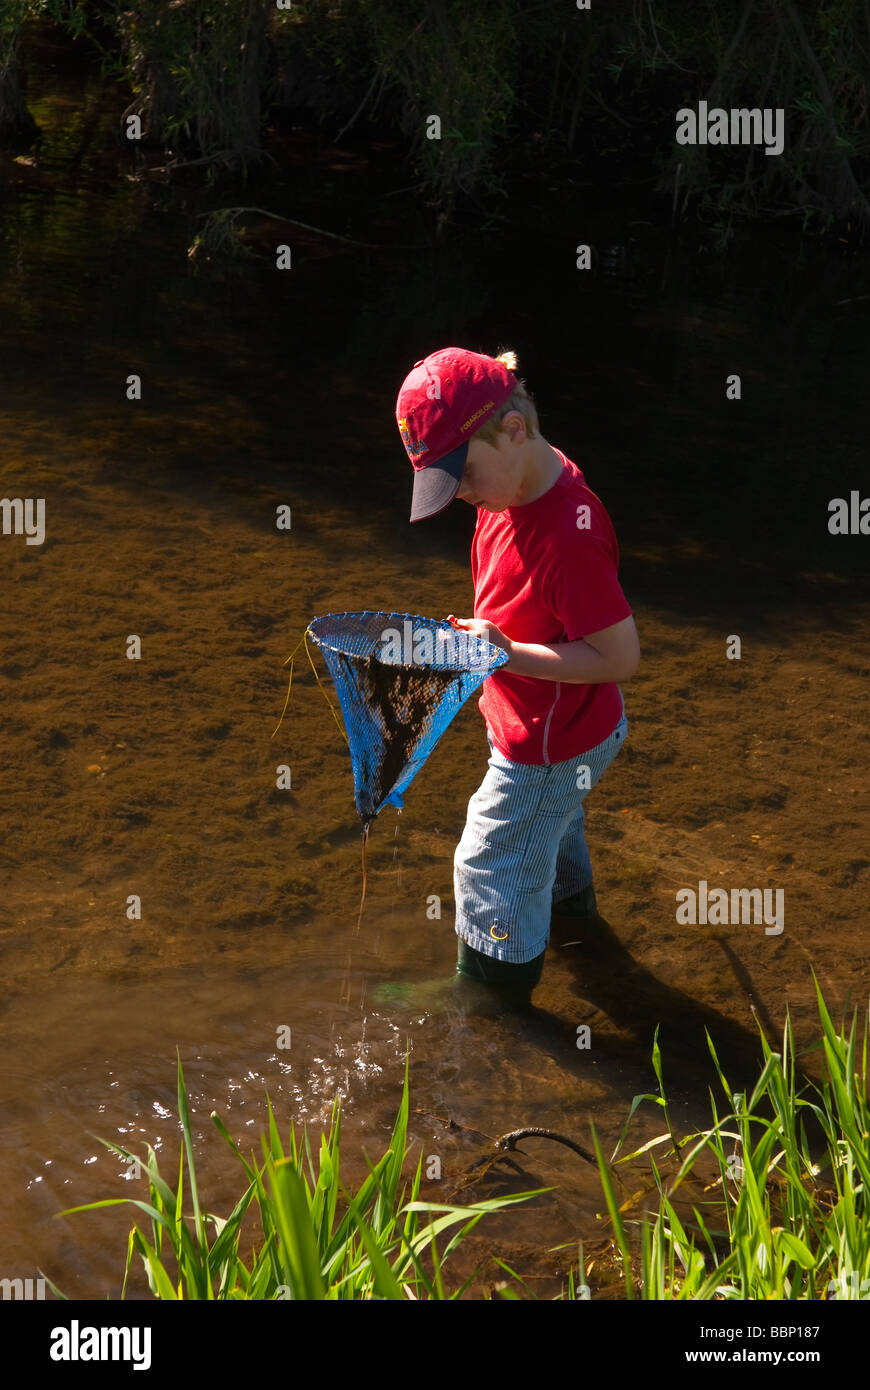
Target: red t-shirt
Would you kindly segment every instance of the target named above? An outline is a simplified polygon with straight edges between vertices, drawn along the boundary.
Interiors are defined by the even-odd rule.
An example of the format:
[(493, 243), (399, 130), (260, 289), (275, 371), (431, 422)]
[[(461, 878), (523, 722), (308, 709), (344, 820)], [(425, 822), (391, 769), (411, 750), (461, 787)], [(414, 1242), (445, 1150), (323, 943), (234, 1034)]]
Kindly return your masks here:
[[(581, 470), (558, 449), (564, 470), (549, 490), (533, 502), (493, 513), (479, 507), (470, 558), (475, 589), (474, 616), (488, 619), (515, 641), (542, 644), (574, 641), (623, 621), (632, 611), (618, 581), (618, 547), (613, 525), (600, 499), (587, 487)], [(614, 731), (623, 710), (617, 683), (585, 684), (558, 682), (497, 671), (485, 680), (478, 704), (495, 747), (513, 762), (538, 765), (560, 762), (595, 747)]]

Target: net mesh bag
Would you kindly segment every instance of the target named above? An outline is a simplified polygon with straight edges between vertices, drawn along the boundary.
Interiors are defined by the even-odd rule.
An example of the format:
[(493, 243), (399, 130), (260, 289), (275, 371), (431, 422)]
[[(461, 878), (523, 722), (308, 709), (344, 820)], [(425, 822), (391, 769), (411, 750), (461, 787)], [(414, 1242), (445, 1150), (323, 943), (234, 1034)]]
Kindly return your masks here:
[(402, 796), (465, 701), (491, 673), (508, 660), (508, 653), (479, 637), (433, 619), (404, 613), (366, 611), (329, 614), (312, 620), (307, 631), (322, 652), (334, 684), (345, 723), (352, 761), (356, 807), (366, 826), (388, 803), (402, 809)]

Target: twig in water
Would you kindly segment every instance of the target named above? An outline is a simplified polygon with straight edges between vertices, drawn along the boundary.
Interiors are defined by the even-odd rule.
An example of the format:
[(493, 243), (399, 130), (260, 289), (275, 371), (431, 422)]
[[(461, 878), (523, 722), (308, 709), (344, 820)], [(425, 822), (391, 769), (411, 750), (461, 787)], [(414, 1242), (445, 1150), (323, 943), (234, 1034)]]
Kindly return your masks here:
[(455, 1121), (449, 1116), (446, 1118), (426, 1108), (419, 1107), (415, 1109), (415, 1114), (428, 1115), (436, 1119), (447, 1128), (451, 1130), (461, 1130), (478, 1135), (495, 1143), (494, 1137), (475, 1128), (463, 1125)]
[(514, 1150), (517, 1143), (526, 1137), (544, 1137), (560, 1143), (570, 1148), (592, 1165), (596, 1165), (596, 1160), (589, 1152), (577, 1144), (573, 1140), (548, 1129), (535, 1127), (528, 1127), (513, 1131), (501, 1136), (495, 1140), (496, 1148), (501, 1149)]
[(256, 213), (264, 217), (296, 226), (320, 236), (352, 246), (364, 249), (382, 250), (403, 249), (428, 250), (432, 248), (424, 244), (376, 244), (359, 241), (303, 222), (272, 211), (250, 206), (239, 206), (212, 210), (196, 215), (200, 217), (216, 217), (223, 214), (231, 214), (225, 220), (230, 221), (241, 213)]

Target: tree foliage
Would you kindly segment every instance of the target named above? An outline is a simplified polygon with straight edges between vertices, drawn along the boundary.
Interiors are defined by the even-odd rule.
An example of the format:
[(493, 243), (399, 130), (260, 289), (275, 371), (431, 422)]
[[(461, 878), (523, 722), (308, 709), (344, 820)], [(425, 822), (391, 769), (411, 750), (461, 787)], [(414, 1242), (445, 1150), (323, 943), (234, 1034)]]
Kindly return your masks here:
[[(222, 163), (243, 171), (263, 157), (267, 121), (282, 109), (302, 110), (334, 139), (367, 120), (393, 131), (403, 141), (420, 196), (447, 219), (460, 201), (490, 208), (506, 197), (511, 171), (548, 170), (609, 159), (668, 194), (676, 217), (695, 207), (710, 222), (793, 214), (822, 226), (845, 221), (870, 229), (870, 123), (870, 5), (849, 0), (744, 0), (734, 8), (709, 0), (688, 7), (682, 0), (615, 0), (587, 12), (558, 0), (490, 0), (482, 7), (463, 0), (424, 0), (409, 9), (405, 0), (301, 0), (282, 10), (268, 0), (61, 0), (5, 0), (0, 16), (0, 138), (18, 137), (30, 127), (17, 64), (22, 28), (31, 20), (46, 19), (99, 46), (107, 74), (125, 84), (131, 97), (123, 115), (139, 115), (147, 145), (181, 147), (208, 167)], [(787, 141), (782, 155), (769, 159), (761, 149), (675, 145), (675, 112), (704, 100), (711, 105), (783, 108)]]

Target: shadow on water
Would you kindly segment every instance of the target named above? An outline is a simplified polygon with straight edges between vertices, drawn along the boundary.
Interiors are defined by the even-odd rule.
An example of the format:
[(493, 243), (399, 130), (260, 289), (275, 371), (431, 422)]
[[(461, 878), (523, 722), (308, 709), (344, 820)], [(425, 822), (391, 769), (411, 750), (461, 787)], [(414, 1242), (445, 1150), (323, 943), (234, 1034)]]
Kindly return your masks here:
[[(703, 1044), (706, 1029), (720, 1058), (728, 1058), (726, 1075), (732, 1086), (745, 1086), (757, 1079), (763, 1057), (757, 1032), (743, 1027), (680, 989), (670, 987), (635, 959), (603, 917), (599, 918), (582, 942), (568, 948), (576, 995), (599, 1010), (625, 1036), (601, 1038), (598, 1047), (600, 1057), (626, 1061), (648, 1051), (657, 1028), (666, 1088), (703, 1094), (709, 1086), (718, 1085), (715, 1067)], [(577, 928), (554, 920), (551, 930), (551, 947), (558, 949), (577, 937)], [(777, 1030), (761, 998), (757, 999), (758, 1013), (769, 1039)], [(743, 976), (740, 981), (750, 999), (753, 995), (751, 982), (740, 965)]]
[[(704, 1038), (707, 1031), (721, 1062), (726, 1058), (725, 1076), (734, 1089), (752, 1087), (764, 1063), (758, 1029), (746, 1028), (683, 990), (667, 985), (633, 956), (603, 917), (591, 927), (583, 927), (553, 918), (547, 961), (559, 956), (561, 968), (569, 974), (568, 989), (557, 992), (558, 1013), (542, 1002), (551, 992), (549, 980), (531, 996), (513, 1000), (500, 991), (460, 977), (446, 978), (433, 992), (431, 1026), (435, 1026), (439, 1014), (456, 1010), (474, 1030), (496, 1020), (540, 1055), (547, 1054), (560, 1068), (582, 1080), (589, 1059), (577, 1042), (577, 1017), (590, 1023), (595, 1035), (594, 1056), (599, 1076), (626, 1105), (631, 1098), (630, 1085), (653, 1090), (657, 1085), (649, 1056), (657, 1028), (666, 1092), (671, 1096), (705, 1096), (709, 1088), (722, 1088)], [(725, 941), (720, 943), (724, 956), (755, 1011), (769, 1041), (775, 1043), (779, 1031), (743, 965)], [(573, 1121), (580, 1137), (586, 1134), (586, 1116), (579, 1110)], [(696, 1113), (699, 1124), (709, 1117), (703, 1107)], [(426, 991), (418, 1007), (425, 1008)]]

